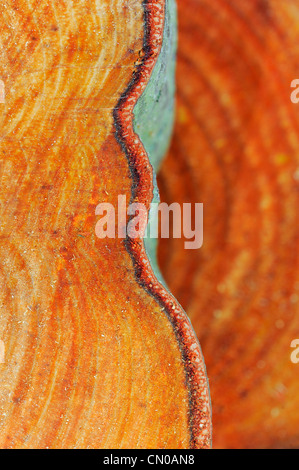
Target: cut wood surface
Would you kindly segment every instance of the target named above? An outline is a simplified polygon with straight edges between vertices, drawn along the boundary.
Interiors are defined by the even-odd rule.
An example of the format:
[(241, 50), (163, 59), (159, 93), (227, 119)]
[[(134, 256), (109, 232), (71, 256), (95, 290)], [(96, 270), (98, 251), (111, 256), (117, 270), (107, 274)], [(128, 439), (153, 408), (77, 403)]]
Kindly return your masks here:
[(0, 364), (0, 448), (171, 448), (210, 447), (209, 395), (200, 349), (187, 317), (175, 300), (156, 280), (146, 257), (141, 239), (128, 244), (120, 239), (98, 239), (95, 234), (96, 217), (95, 208), (101, 202), (110, 202), (117, 208), (117, 195), (123, 194), (149, 206), (152, 196), (152, 170), (142, 145), (132, 128), (132, 110), (148, 81), (161, 47), (165, 6), (163, 1), (144, 2), (140, 0), (26, 1), (7, 1), (1, 8), (0, 27), (1, 52), (0, 77), (5, 87), (5, 102), (0, 104), (1, 132), (0, 152), (1, 160), (0, 295), (1, 299), (0, 336), (5, 348), (5, 362)]
[(299, 336), (298, 229), (299, 133), (299, 105), (291, 102), (291, 82), (299, 77), (299, 0), (179, 0), (179, 38), (177, 80), (177, 117), (171, 150), (160, 171), (159, 182), (162, 199), (167, 202), (202, 202), (204, 206), (204, 243), (200, 250), (184, 250), (183, 240), (161, 240), (159, 258), (163, 274), (170, 288), (188, 313), (201, 343), (208, 371), (213, 412), (213, 447), (272, 447), (298, 447), (299, 399), (299, 365), (291, 362), (291, 342)]

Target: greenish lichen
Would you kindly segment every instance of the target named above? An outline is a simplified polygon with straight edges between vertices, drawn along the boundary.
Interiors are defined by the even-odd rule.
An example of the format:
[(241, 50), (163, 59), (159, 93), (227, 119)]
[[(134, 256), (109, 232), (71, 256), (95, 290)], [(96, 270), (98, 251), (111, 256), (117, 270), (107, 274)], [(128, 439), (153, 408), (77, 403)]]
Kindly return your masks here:
[(175, 75), (176, 52), (177, 46), (177, 18), (176, 5), (174, 0), (166, 0), (166, 5), (164, 30), (162, 48), (146, 89), (136, 104), (134, 111), (134, 130), (139, 136), (149, 156), (151, 164), (156, 171), (168, 148), (173, 127), (174, 111)]
[[(152, 202), (159, 202), (159, 194), (155, 175), (161, 161), (165, 155), (169, 146), (173, 128), (174, 116), (175, 72), (177, 41), (177, 13), (175, 0), (166, 0), (166, 5), (164, 29), (162, 48), (151, 76), (148, 85), (136, 105), (134, 111), (134, 129), (140, 138), (148, 155), (149, 159), (154, 171), (154, 192)], [(148, 257), (154, 272), (158, 280), (166, 286), (157, 264), (156, 252), (157, 248), (157, 240), (149, 237), (144, 239), (145, 247)], [(150, 210), (148, 229), (149, 231), (151, 225), (157, 224), (157, 218), (154, 212)]]

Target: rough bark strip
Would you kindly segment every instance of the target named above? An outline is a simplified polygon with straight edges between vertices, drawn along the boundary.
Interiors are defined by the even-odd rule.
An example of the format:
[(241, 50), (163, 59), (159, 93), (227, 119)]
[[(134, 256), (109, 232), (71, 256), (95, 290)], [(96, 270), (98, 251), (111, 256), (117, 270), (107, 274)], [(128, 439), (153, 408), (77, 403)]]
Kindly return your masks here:
[[(211, 412), (208, 385), (204, 362), (199, 344), (188, 318), (177, 301), (157, 280), (153, 272), (145, 251), (143, 240), (127, 238), (126, 243), (127, 248), (133, 260), (138, 281), (142, 284), (146, 291), (154, 297), (164, 309), (172, 324), (182, 353), (185, 365), (187, 382), (189, 391), (190, 409), (189, 419), (190, 429), (190, 448), (209, 448), (211, 444)], [(133, 179), (132, 193), (132, 200), (144, 204), (149, 209), (153, 192), (153, 170), (141, 141), (133, 129), (133, 110), (136, 103), (146, 86), (155, 64), (160, 51), (163, 37), (164, 14), (165, 4), (163, 0), (155, 2), (144, 1), (145, 20), (144, 57), (131, 83), (121, 98), (114, 112), (117, 137), (127, 155)]]

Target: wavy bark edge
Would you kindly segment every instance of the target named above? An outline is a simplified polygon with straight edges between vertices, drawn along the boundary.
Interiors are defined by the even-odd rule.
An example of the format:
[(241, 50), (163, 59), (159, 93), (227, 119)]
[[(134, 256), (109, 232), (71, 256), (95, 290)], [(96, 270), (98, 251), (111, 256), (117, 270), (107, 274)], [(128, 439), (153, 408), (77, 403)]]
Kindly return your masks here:
[[(143, 239), (131, 239), (127, 238), (124, 243), (133, 262), (137, 282), (157, 301), (165, 312), (173, 327), (183, 359), (186, 373), (186, 383), (189, 395), (189, 412), (190, 448), (211, 448), (211, 409), (207, 376), (200, 346), (189, 319), (178, 302), (157, 279), (154, 274), (145, 250)], [(153, 195), (153, 169), (141, 141), (133, 128), (133, 110), (139, 98), (142, 94), (149, 80), (162, 46), (165, 12), (165, 0), (150, 1), (143, 0), (145, 30), (143, 44), (143, 56), (133, 75), (132, 79), (113, 112), (116, 137), (127, 157), (133, 181), (132, 188), (132, 200), (143, 203), (149, 210)]]

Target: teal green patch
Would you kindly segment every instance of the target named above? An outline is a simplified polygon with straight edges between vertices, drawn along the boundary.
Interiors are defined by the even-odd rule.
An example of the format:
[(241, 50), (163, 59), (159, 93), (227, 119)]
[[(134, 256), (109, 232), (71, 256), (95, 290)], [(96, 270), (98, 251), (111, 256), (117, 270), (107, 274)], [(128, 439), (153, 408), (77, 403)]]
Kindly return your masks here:
[[(177, 41), (177, 13), (175, 0), (166, 0), (166, 8), (163, 41), (161, 51), (147, 86), (141, 97), (139, 99), (134, 109), (134, 130), (139, 136), (143, 144), (155, 173), (158, 170), (159, 164), (165, 155), (168, 149), (173, 128), (174, 116), (175, 72)], [(160, 282), (166, 286), (157, 264), (156, 252), (157, 248), (157, 239), (145, 238), (144, 241), (146, 251), (155, 275)], [(159, 194), (156, 182), (156, 178), (154, 173), (154, 187), (153, 202), (159, 202)], [(148, 231), (151, 225), (156, 225), (158, 221), (155, 214), (150, 211)]]
[(166, 10), (163, 41), (161, 51), (145, 91), (139, 99), (134, 109), (134, 130), (139, 136), (149, 156), (152, 165), (156, 171), (168, 148), (173, 128), (174, 112), (175, 71), (177, 40), (177, 22), (176, 5), (174, 0), (166, 0)]

